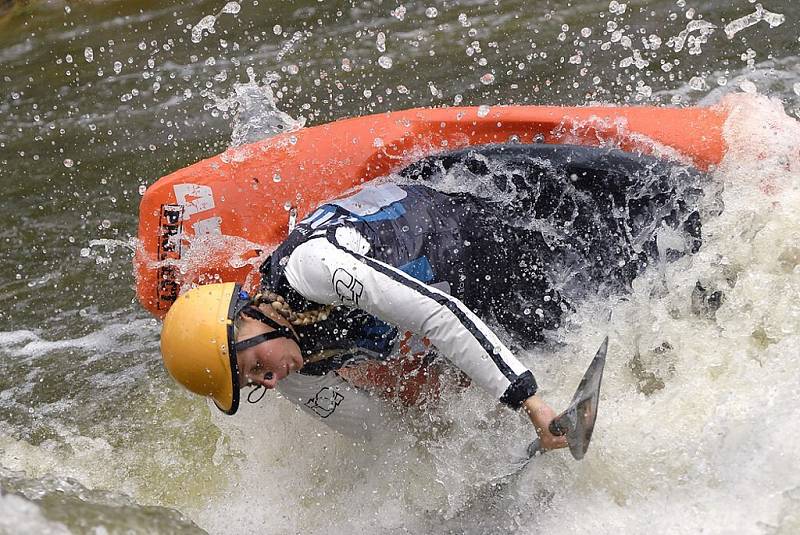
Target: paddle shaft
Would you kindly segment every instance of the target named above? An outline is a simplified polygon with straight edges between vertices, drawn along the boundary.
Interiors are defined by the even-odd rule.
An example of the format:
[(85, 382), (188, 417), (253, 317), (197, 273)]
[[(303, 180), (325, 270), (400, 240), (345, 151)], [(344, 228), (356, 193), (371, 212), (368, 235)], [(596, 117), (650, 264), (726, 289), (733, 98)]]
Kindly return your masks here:
[(558, 418), (554, 418), (549, 425), (548, 429), (552, 435), (557, 436), (562, 436), (566, 434), (568, 430), (566, 426), (562, 426)]
[[(542, 447), (540, 439), (536, 438), (528, 445), (527, 451), (529, 458), (537, 454), (542, 454), (549, 450)], [(555, 436), (563, 436), (568, 432), (567, 428), (561, 426), (557, 418), (552, 420), (548, 427), (551, 434)]]

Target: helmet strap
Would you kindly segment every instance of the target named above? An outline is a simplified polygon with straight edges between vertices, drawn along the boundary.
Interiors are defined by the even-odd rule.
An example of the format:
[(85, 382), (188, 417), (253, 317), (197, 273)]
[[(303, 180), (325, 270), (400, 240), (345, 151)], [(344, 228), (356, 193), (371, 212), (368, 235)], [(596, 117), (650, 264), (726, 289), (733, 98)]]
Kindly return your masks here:
[(251, 305), (244, 308), (241, 313), (266, 325), (273, 328), (274, 331), (260, 334), (250, 338), (235, 343), (234, 346), (236, 351), (244, 350), (264, 342), (278, 338), (287, 338), (293, 340), (299, 345), (299, 341), (294, 333), (288, 328), (279, 324), (274, 320), (270, 318), (254, 306)]
[[(247, 397), (247, 401), (252, 404), (258, 403), (265, 395), (267, 390), (264, 386), (260, 384), (251, 389)], [(260, 395), (257, 394), (260, 393)]]

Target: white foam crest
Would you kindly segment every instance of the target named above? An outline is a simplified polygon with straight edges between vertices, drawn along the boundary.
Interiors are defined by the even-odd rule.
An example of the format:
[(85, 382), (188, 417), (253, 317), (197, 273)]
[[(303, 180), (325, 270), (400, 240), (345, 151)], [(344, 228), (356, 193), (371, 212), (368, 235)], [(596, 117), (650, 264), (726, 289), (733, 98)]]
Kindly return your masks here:
[[(110, 239), (93, 239), (88, 242), (88, 247), (82, 248), (80, 252), (82, 258), (94, 258), (97, 265), (110, 263), (118, 248), (121, 248), (127, 251), (127, 256), (132, 256), (140, 241), (132, 237), (126, 240)], [(105, 253), (105, 257), (102, 253)]]
[(43, 514), (38, 505), (20, 496), (12, 494), (0, 494), (0, 534), (9, 534), (34, 533), (42, 535), (71, 535), (70, 530), (61, 523), (48, 520)]
[[(17, 499), (0, 502), (0, 512), (7, 508), (9, 515), (0, 515), (0, 533), (50, 533), (59, 534), (75, 532), (100, 534), (107, 533), (172, 533), (195, 534), (200, 531), (181, 514), (174, 510), (156, 506), (142, 507), (124, 494), (88, 488), (75, 479), (45, 475), (31, 480), (25, 474), (0, 467), (0, 485)], [(3, 524), (16, 517), (18, 523), (13, 531), (6, 531)], [(25, 525), (37, 528), (32, 531), (20, 530)], [(62, 524), (49, 518), (61, 519), (69, 528)], [(0, 494), (0, 501), (6, 496)]]
[[(782, 199), (779, 193), (800, 189), (800, 123), (786, 116), (780, 100), (759, 96), (740, 94), (725, 98), (722, 103), (729, 111), (729, 118), (725, 125), (724, 136), (728, 146), (727, 154), (718, 171), (728, 189), (741, 190), (752, 186), (754, 181), (765, 195), (758, 196), (753, 193), (748, 201), (756, 200), (765, 208), (780, 205)], [(740, 195), (737, 200), (745, 201)]]
[[(255, 528), (264, 533), (282, 533), (286, 532), (323, 533), (337, 532), (334, 526), (350, 527), (358, 533), (371, 528), (383, 529), (403, 526), (415, 511), (437, 506), (443, 495), (443, 490), (426, 488), (431, 467), (424, 451), (416, 447), (412, 438), (400, 432), (387, 434), (370, 443), (358, 442), (329, 430), (323, 423), (309, 418), (287, 401), (268, 395), (265, 401), (257, 405), (242, 403), (236, 418), (228, 418), (214, 409), (215, 421), (229, 438), (228, 442), (241, 454), (240, 472), (218, 505), (189, 512), (203, 528), (213, 533), (238, 533), (245, 529)], [(353, 507), (353, 503), (375, 503), (375, 508)]]
[(111, 323), (104, 325), (101, 329), (80, 337), (60, 340), (46, 340), (36, 333), (28, 330), (0, 332), (0, 348), (5, 353), (13, 357), (33, 358), (46, 355), (52, 352), (68, 349), (80, 349), (91, 350), (95, 356), (91, 359), (101, 358), (104, 351), (113, 351), (119, 349), (122, 342), (129, 346), (131, 342), (123, 340), (133, 335), (134, 340), (140, 338), (143, 333), (148, 331), (157, 332), (156, 321), (149, 319), (140, 319), (121, 323)]
[[(518, 489), (525, 496), (550, 495), (546, 509), (530, 521), (529, 529), (581, 534), (592, 527), (628, 532), (697, 532), (712, 527), (719, 532), (760, 533), (766, 525), (779, 532), (798, 526), (797, 509), (800, 473), (792, 469), (800, 464), (800, 418), (793, 408), (800, 365), (796, 358), (800, 335), (800, 251), (800, 168), (797, 164), (800, 125), (785, 115), (779, 102), (741, 95), (726, 102), (731, 112), (724, 131), (729, 150), (714, 177), (725, 185), (723, 214), (704, 222), (704, 245), (700, 252), (659, 270), (652, 270), (635, 281), (633, 294), (615, 306), (601, 412), (591, 452), (581, 464), (549, 457)], [(725, 302), (712, 318), (692, 311), (691, 296), (696, 280), (725, 292)], [(574, 343), (599, 314), (589, 304), (569, 321), (578, 330), (565, 332), (569, 346), (584, 345)], [(567, 353), (554, 357), (568, 366), (575, 360)], [(559, 391), (569, 389), (568, 382), (559, 386)]]
[[(708, 106), (717, 104), (727, 95), (741, 92), (743, 87), (751, 86), (758, 93), (764, 95), (780, 95), (785, 103), (785, 107), (796, 115), (800, 115), (800, 99), (796, 98), (800, 93), (796, 95), (787, 95), (784, 89), (788, 86), (800, 85), (800, 62), (796, 56), (777, 59), (756, 63), (752, 58), (738, 70), (715, 71), (707, 77), (708, 81), (717, 86), (704, 95), (696, 103), (701, 106)], [(678, 91), (685, 96), (688, 91)], [(661, 93), (669, 95), (670, 91)]]
[(0, 332), (0, 347), (19, 345), (39, 338), (33, 331), (25, 329), (24, 330)]

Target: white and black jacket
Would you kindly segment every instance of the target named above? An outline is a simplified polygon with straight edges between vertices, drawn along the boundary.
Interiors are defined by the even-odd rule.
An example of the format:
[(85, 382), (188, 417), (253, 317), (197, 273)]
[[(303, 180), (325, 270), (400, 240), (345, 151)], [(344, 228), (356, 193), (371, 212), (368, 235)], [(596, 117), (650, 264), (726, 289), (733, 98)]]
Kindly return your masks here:
[[(385, 359), (394, 348), (399, 332), (409, 331), (429, 339), (439, 352), (462, 370), (477, 384), (502, 402), (516, 408), (538, 389), (533, 375), (492, 331), (459, 297), (481, 293), (474, 290), (486, 273), (473, 273), (471, 260), (479, 243), (467, 227), (480, 208), (465, 197), (447, 195), (421, 185), (400, 186), (391, 184), (364, 187), (354, 195), (322, 206), (298, 225), (262, 268), (262, 284), (283, 295), (296, 310), (314, 308), (322, 304), (343, 305), (327, 321), (300, 329), (301, 346), (306, 355), (325, 349), (341, 349), (345, 355), (360, 354)], [(329, 363), (324, 363), (319, 370), (330, 371)], [(314, 365), (309, 365), (305, 373), (314, 373)]]

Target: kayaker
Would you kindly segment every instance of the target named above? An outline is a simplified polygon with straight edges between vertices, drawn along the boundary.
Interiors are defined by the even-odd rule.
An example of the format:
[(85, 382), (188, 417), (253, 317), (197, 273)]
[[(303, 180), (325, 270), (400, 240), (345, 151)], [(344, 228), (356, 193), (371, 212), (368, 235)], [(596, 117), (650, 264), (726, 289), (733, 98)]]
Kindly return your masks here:
[[(166, 367), (176, 380), (193, 392), (211, 397), (219, 409), (233, 415), (238, 409), (240, 388), (276, 389), (308, 413), (347, 435), (364, 435), (380, 425), (385, 407), (373, 392), (386, 384), (358, 380), (362, 363), (394, 368), (415, 353), (423, 365), (411, 367), (424, 375), (426, 361), (442, 355), (497, 400), (514, 409), (525, 408), (545, 450), (566, 447), (565, 438), (551, 435), (547, 427), (556, 414), (539, 395), (533, 373), (515, 357), (509, 346), (521, 348), (542, 340), (546, 331), (558, 327), (562, 317), (584, 295), (623, 291), (648, 264), (698, 250), (701, 225), (696, 207), (704, 177), (695, 170), (650, 157), (597, 148), (539, 145), (494, 145), (423, 158), (389, 181), (368, 185), (348, 197), (328, 202), (299, 223), (261, 266), (261, 287), (251, 294), (233, 283), (203, 285), (186, 292), (173, 304), (164, 321), (161, 346)], [(400, 373), (399, 385), (416, 380)], [(412, 332), (423, 351), (413, 350)]]

